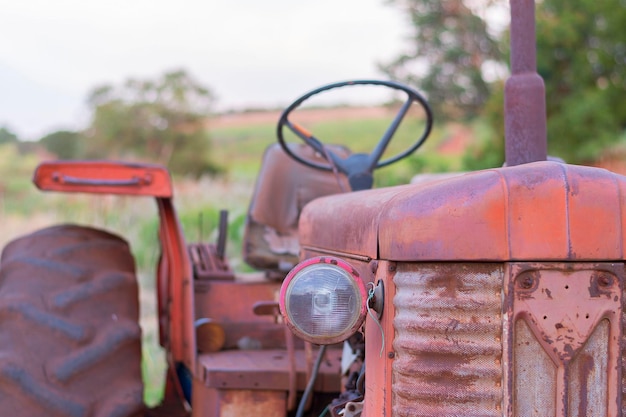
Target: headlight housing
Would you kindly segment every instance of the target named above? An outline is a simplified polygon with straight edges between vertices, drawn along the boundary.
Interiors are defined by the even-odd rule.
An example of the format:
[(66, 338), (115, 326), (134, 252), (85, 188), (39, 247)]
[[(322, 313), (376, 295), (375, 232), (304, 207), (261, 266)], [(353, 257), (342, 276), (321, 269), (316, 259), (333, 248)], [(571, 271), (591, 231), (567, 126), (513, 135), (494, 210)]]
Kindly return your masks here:
[(347, 263), (337, 258), (325, 256), (312, 258), (300, 263), (289, 272), (282, 285), (280, 296), (280, 307), (281, 313), (292, 332), (302, 339), (315, 344), (331, 344), (340, 342), (348, 338), (357, 331), (365, 319), (367, 298), (365, 287), (356, 270)]

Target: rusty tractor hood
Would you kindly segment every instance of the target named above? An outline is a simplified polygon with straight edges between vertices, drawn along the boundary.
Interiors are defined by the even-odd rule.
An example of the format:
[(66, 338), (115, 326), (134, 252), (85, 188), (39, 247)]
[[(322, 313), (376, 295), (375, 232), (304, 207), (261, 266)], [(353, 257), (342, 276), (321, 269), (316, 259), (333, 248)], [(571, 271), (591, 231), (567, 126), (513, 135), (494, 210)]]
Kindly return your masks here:
[(315, 251), (398, 261), (441, 261), (572, 260), (624, 260), (625, 237), (623, 220), (626, 208), (626, 177), (602, 169), (542, 161), (522, 165), (479, 171), (431, 182), (357, 192), (320, 198), (308, 204), (303, 211), (300, 220), (300, 243), (303, 248)]

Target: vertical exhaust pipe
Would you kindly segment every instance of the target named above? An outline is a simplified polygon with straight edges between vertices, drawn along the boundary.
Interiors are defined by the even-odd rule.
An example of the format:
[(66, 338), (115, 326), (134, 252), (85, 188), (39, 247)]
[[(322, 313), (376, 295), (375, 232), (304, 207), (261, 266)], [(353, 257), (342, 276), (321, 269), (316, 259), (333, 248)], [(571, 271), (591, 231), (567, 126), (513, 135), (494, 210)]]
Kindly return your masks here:
[(510, 0), (511, 16), (510, 33), (510, 53), (511, 75), (507, 81), (505, 87), (505, 156), (507, 167), (536, 161), (547, 160), (547, 150), (545, 88), (543, 80), (536, 70), (535, 0)]

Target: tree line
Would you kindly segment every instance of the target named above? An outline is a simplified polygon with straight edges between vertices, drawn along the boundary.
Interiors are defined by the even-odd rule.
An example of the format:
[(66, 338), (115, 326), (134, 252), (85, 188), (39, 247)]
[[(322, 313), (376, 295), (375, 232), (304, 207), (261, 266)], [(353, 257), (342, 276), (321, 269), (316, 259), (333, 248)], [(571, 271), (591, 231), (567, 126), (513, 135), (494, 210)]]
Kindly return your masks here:
[[(210, 139), (207, 127), (207, 118), (215, 97), (210, 90), (192, 77), (186, 70), (169, 71), (153, 80), (141, 80), (130, 78), (118, 86), (109, 84), (96, 87), (88, 94), (87, 103), (91, 116), (88, 127), (80, 131), (59, 130), (42, 137), (37, 143), (61, 159), (102, 159), (145, 160), (164, 165), (177, 174), (198, 176), (218, 173), (221, 169), (210, 157)], [(3, 126), (0, 130), (0, 143), (18, 142), (18, 137)], [(32, 149), (36, 144), (19, 143), (20, 148)]]
[[(538, 72), (546, 84), (548, 144), (549, 152), (571, 163), (589, 163), (626, 140), (626, 106), (622, 105), (626, 91), (626, 3), (622, 0), (537, 0), (536, 5), (536, 27)], [(392, 78), (412, 84), (426, 93), (438, 117), (461, 121), (483, 116), (494, 128), (495, 136), (476, 144), (468, 155), (468, 169), (499, 165), (504, 160), (503, 141), (503, 81), (489, 78), (489, 69), (508, 66), (509, 52), (509, 32), (493, 30), (486, 17), (497, 8), (502, 8), (503, 0), (388, 0), (389, 4), (402, 10), (410, 23), (410, 41), (406, 50), (395, 59), (380, 66), (382, 71)]]

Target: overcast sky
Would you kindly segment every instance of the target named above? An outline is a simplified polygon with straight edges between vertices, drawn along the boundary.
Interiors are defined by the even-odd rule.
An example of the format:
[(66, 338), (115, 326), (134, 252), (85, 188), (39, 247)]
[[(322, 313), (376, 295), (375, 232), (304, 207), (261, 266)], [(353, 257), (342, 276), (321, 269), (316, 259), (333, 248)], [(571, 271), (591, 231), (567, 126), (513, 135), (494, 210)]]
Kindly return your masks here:
[(0, 126), (6, 125), (23, 139), (37, 139), (46, 133), (63, 128), (81, 128), (89, 117), (84, 102), (91, 88), (102, 83), (119, 83), (129, 77), (152, 78), (168, 70), (184, 68), (216, 93), (220, 109), (285, 105), (305, 92), (322, 84), (348, 79), (382, 77), (375, 64), (391, 60), (402, 51), (408, 31), (408, 23), (396, 7), (385, 4), (384, 0), (46, 0), (0, 0)]

